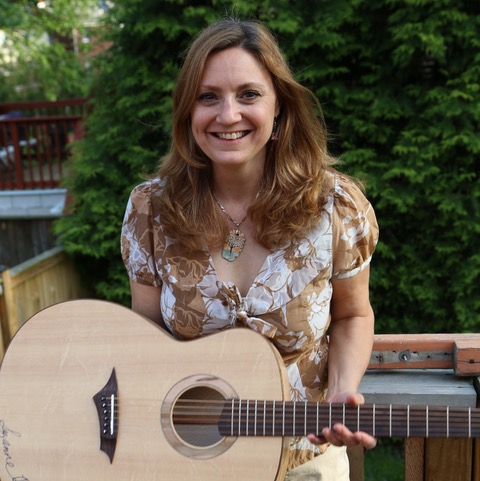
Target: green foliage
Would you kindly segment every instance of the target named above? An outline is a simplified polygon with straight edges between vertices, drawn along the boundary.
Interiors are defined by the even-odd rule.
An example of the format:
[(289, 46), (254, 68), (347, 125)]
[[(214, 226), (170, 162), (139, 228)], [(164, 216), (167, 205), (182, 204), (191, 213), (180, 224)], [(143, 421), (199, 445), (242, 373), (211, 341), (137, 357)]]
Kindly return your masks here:
[(99, 296), (128, 303), (127, 279), (119, 255), (119, 230), (130, 188), (141, 180), (140, 172), (153, 170), (159, 158), (168, 151), (171, 101), (170, 96), (182, 55), (192, 36), (215, 18), (232, 13), (243, 18), (259, 18), (273, 28), (298, 78), (319, 96), (331, 134), (330, 150), (342, 158), (341, 168), (367, 181), (367, 192), (374, 205), (381, 228), (381, 239), (372, 266), (372, 298), (379, 332), (403, 332), (476, 331), (480, 325), (480, 285), (479, 223), (480, 83), (480, 3), (467, 0), (346, 0), (313, 2), (305, 0), (221, 1), (125, 0), (117, 3), (109, 18), (109, 28), (114, 45), (101, 61), (101, 73), (93, 90), (94, 112), (89, 120), (86, 140), (78, 146), (70, 187), (76, 198), (76, 212), (57, 223), (68, 250), (82, 257)]
[(403, 481), (405, 468), (404, 464), (403, 443), (403, 439), (391, 439), (379, 438), (375, 449), (366, 452), (364, 460), (365, 470), (365, 481)]
[(75, 2), (68, 0), (57, 0), (48, 3), (45, 9), (37, 8), (37, 2), (26, 0), (0, 0), (0, 28), (3, 32), (3, 46), (0, 42), (0, 97), (2, 102), (46, 99), (50, 100), (86, 96), (89, 90), (90, 70), (86, 68), (82, 58), (88, 51), (90, 45), (79, 42), (76, 52), (71, 42), (73, 30), (82, 31), (83, 24), (97, 7), (97, 0), (79, 0)]

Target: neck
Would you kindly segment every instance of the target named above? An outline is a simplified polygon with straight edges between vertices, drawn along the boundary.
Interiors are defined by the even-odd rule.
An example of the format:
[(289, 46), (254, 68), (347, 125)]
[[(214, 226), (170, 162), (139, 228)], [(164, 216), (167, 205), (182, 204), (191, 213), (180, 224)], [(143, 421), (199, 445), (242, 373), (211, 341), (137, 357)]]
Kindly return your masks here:
[(238, 186), (222, 185), (214, 183), (213, 192), (217, 199), (224, 204), (233, 204), (245, 206), (253, 202), (256, 198), (260, 189), (258, 185), (239, 184)]
[(251, 172), (248, 175), (243, 172), (221, 171), (214, 171), (212, 190), (220, 201), (228, 203), (249, 204), (255, 199), (260, 189), (263, 174)]

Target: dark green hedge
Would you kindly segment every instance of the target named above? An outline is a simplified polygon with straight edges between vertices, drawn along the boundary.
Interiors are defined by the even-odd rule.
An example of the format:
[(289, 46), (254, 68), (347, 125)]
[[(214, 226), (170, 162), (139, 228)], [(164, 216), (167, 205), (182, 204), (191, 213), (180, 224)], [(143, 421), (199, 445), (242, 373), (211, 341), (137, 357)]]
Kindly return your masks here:
[(94, 113), (89, 120), (86, 139), (77, 146), (70, 188), (76, 199), (76, 211), (60, 220), (56, 226), (68, 251), (77, 256), (91, 285), (99, 296), (119, 302), (128, 303), (128, 282), (119, 254), (119, 230), (130, 188), (141, 180), (140, 172), (152, 170), (169, 146), (171, 93), (182, 54), (193, 34), (223, 14), (262, 19), (274, 30), (298, 78), (315, 91), (322, 103), (331, 134), (330, 149), (343, 160), (342, 169), (365, 180), (369, 197), (376, 208), (382, 236), (373, 262), (371, 292), (379, 332), (405, 332), (476, 331), (480, 325), (480, 214), (479, 162), (480, 76), (480, 2), (466, 0), (233, 1), (186, 1), (126, 0), (117, 2), (108, 26), (115, 44), (100, 61), (100, 73), (93, 92)]

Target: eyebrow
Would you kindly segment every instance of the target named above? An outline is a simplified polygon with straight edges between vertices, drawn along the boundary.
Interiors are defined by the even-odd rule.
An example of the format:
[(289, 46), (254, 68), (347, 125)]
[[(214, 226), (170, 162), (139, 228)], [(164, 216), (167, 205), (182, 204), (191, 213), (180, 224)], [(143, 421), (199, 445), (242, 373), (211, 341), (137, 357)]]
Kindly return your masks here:
[[(254, 82), (247, 82), (249, 83), (245, 83), (238, 86), (238, 90), (244, 90), (248, 89), (263, 90), (267, 87), (266, 86), (262, 84)], [(199, 89), (203, 90), (216, 91), (221, 90), (218, 86), (214, 85), (206, 84), (200, 84)]]

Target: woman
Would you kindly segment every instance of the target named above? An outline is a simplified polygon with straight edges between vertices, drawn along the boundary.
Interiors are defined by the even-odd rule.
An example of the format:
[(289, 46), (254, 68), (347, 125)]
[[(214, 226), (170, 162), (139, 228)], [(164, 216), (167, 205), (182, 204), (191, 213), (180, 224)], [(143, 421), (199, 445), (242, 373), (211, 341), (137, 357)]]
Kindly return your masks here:
[[(325, 129), (318, 116), (321, 108), (311, 92), (296, 82), (272, 34), (259, 23), (225, 19), (210, 26), (195, 39), (186, 56), (173, 97), (173, 145), (155, 177), (134, 189), (128, 204), (122, 232), (122, 253), (130, 279), (133, 310), (157, 322), (180, 339), (191, 339), (236, 326), (247, 326), (267, 336), (284, 357), (294, 400), (347, 402), (354, 405), (364, 402), (357, 389), (368, 362), (372, 346), (374, 316), (369, 300), (369, 265), (377, 240), (378, 230), (373, 209), (358, 187), (333, 169), (334, 160), (327, 153)], [(287, 479), (349, 479), (345, 446), (360, 444), (367, 448), (375, 447), (375, 439), (363, 432), (351, 433), (345, 426), (339, 425), (292, 441)]]

